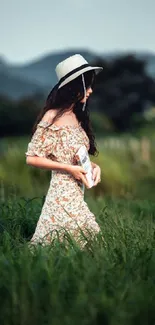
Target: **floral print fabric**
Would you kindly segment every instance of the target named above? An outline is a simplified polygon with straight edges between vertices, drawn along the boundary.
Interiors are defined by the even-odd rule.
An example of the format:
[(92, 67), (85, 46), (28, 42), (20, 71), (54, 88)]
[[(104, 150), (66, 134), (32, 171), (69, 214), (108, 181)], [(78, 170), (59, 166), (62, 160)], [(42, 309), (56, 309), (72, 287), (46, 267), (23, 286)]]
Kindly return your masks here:
[[(33, 244), (41, 243), (44, 244), (49, 244), (58, 233), (60, 240), (66, 232), (66, 231), (73, 236), (76, 241), (82, 246), (86, 243), (84, 236), (92, 236), (100, 231), (98, 223), (96, 222), (94, 214), (90, 211), (87, 204), (84, 200), (84, 192), (85, 188), (84, 184), (77, 180), (69, 173), (65, 171), (53, 170), (51, 172), (51, 179), (49, 187), (35, 231), (30, 241)], [(68, 164), (77, 165), (76, 153), (81, 145), (85, 145), (88, 151), (89, 149), (89, 138), (80, 123), (76, 126), (70, 125), (58, 126), (54, 124), (51, 125), (47, 122), (42, 120), (38, 123), (37, 128), (30, 141), (25, 155), (45, 157), (54, 161), (60, 162)]]

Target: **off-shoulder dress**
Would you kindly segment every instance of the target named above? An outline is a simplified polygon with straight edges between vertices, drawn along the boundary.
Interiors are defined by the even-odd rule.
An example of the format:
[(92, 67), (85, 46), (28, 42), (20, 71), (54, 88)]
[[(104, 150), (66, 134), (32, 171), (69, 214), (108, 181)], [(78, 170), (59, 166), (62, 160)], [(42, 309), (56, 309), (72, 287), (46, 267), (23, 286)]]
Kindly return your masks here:
[[(69, 233), (82, 247), (87, 241), (84, 236), (90, 239), (90, 236), (93, 236), (99, 232), (100, 228), (96, 220), (95, 216), (90, 210), (84, 199), (85, 185), (76, 179), (69, 173), (65, 171), (55, 170), (51, 170), (51, 178), (50, 183), (36, 228), (30, 242), (32, 244), (42, 243), (42, 245), (51, 243), (53, 239), (59, 235), (59, 239), (64, 238), (64, 234)], [(28, 145), (25, 155), (44, 157), (58, 162), (75, 165), (77, 164), (76, 155), (77, 150), (84, 144), (89, 151), (89, 138), (79, 122), (79, 125), (67, 125), (59, 126), (54, 124), (50, 125), (50, 123), (42, 119), (38, 124), (36, 129)]]

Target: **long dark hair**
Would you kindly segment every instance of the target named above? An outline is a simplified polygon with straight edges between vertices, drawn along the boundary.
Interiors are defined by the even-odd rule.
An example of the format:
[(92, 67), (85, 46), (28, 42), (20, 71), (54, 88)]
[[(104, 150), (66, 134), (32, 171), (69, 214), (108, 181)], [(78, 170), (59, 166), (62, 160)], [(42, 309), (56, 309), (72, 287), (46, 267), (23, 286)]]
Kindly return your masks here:
[[(51, 124), (52, 125), (64, 112), (69, 111), (72, 104), (74, 104), (72, 109), (76, 116), (78, 121), (81, 122), (81, 125), (85, 131), (89, 139), (90, 146), (89, 150), (89, 154), (96, 156), (99, 152), (96, 147), (95, 138), (92, 127), (90, 119), (90, 114), (88, 106), (88, 99), (84, 111), (82, 111), (83, 103), (79, 102), (84, 98), (84, 92), (82, 80), (82, 76), (81, 75), (76, 78), (65, 85), (58, 89), (58, 84), (53, 88), (47, 97), (45, 105), (37, 117), (37, 118), (32, 130), (32, 134), (36, 131), (37, 125), (40, 121), (46, 112), (51, 109), (59, 109)], [(95, 82), (95, 73), (93, 69), (84, 73), (84, 77), (86, 89), (90, 87), (93, 89), (93, 86)]]

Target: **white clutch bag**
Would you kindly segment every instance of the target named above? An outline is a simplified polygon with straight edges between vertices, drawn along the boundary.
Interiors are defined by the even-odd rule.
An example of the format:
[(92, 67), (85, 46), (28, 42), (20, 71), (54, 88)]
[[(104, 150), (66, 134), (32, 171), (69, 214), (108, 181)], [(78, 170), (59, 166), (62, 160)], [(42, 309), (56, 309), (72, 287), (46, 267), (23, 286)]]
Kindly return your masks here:
[(89, 189), (90, 188), (94, 186), (94, 181), (92, 175), (92, 167), (88, 152), (85, 146), (86, 145), (84, 145), (80, 147), (77, 152), (76, 155), (78, 162), (78, 164), (82, 166), (83, 167), (86, 172), (87, 170), (87, 174), (85, 174), (86, 177), (89, 185)]

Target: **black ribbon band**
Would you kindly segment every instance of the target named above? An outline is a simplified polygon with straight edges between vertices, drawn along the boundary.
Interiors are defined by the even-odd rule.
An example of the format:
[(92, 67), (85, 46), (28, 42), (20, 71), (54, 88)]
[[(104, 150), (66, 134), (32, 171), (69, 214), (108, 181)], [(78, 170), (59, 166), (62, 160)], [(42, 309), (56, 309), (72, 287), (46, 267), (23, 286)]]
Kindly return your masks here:
[(59, 80), (58, 85), (59, 85), (69, 77), (75, 73), (87, 67), (91, 67), (90, 66), (89, 64), (86, 64), (82, 65), (80, 67), (76, 68), (67, 74)]

